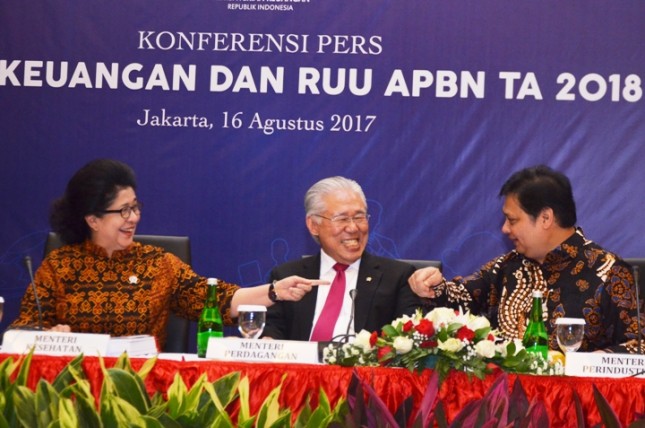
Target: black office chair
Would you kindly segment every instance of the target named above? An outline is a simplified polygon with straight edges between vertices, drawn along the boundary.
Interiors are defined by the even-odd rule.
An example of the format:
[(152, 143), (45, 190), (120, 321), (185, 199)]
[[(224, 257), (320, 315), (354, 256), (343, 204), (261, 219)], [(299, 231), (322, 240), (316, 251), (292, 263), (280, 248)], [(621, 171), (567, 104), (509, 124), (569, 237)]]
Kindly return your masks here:
[(417, 269), (425, 268), (430, 266), (438, 268), (440, 271), (442, 268), (442, 262), (438, 260), (425, 260), (403, 259), (398, 259), (401, 261), (406, 263), (411, 264)]
[[(191, 259), (190, 242), (189, 237), (183, 236), (140, 235), (136, 235), (134, 240), (142, 244), (158, 246), (175, 255), (187, 264), (191, 264)], [(178, 317), (171, 313), (169, 317), (166, 329), (167, 336), (166, 343), (163, 349), (164, 352), (181, 353), (185, 353), (190, 352), (188, 348), (190, 331), (190, 321), (186, 319)], [(62, 247), (63, 243), (58, 235), (54, 232), (50, 232), (45, 243), (45, 257), (50, 251)]]

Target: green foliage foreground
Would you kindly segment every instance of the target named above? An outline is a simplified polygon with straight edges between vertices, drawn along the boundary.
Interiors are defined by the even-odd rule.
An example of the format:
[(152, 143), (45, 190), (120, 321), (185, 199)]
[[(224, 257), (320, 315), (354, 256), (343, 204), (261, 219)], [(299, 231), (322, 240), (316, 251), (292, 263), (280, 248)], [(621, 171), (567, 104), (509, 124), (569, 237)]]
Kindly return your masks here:
[[(147, 360), (138, 371), (134, 371), (126, 354), (122, 355), (111, 368), (106, 368), (102, 358), (100, 364), (104, 377), (99, 400), (95, 399), (81, 366), (83, 355), (76, 357), (62, 370), (51, 384), (41, 378), (33, 390), (26, 386), (32, 355), (28, 354), (15, 361), (10, 357), (0, 364), (0, 428), (19, 427), (41, 428), (85, 427), (89, 428), (104, 427), (180, 428), (185, 427), (288, 427), (307, 428), (330, 427), (400, 427), (411, 426), (421, 428), (438, 426), (481, 427), (532, 426), (542, 428), (549, 425), (547, 414), (543, 404), (535, 401), (529, 402), (518, 379), (509, 394), (508, 375), (501, 375), (482, 399), (469, 403), (449, 425), (445, 416), (443, 403), (438, 398), (440, 385), (437, 371), (433, 373), (416, 414), (412, 414), (412, 396), (405, 399), (398, 410), (392, 414), (372, 388), (354, 372), (347, 396), (332, 407), (324, 391), (319, 390), (317, 407), (311, 408), (309, 400), (297, 414), (279, 404), (282, 383), (269, 393), (256, 414), (251, 414), (249, 380), (236, 372), (224, 376), (211, 383), (204, 372), (189, 389), (177, 373), (165, 396), (157, 392), (151, 398), (143, 382), (156, 363), (156, 358)], [(605, 427), (621, 427), (614, 412), (598, 390), (594, 388), (594, 395)], [(578, 418), (576, 425), (583, 428), (584, 420), (579, 400), (576, 395), (575, 406)], [(645, 427), (645, 420), (641, 419), (633, 423), (631, 427)]]

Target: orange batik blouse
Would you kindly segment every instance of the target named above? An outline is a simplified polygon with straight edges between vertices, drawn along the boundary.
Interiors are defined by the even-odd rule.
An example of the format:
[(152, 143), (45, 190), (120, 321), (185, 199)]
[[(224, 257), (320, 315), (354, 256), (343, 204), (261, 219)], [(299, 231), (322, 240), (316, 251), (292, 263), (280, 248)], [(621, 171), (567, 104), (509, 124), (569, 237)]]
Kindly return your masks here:
[[(112, 257), (108, 257), (106, 251), (90, 241), (79, 244), (68, 245), (53, 251), (47, 256), (35, 274), (35, 282), (42, 309), (43, 327), (49, 328), (58, 324), (68, 324), (73, 332), (104, 333), (116, 336), (147, 334), (154, 335), (161, 350), (166, 340), (165, 328), (170, 312), (191, 320), (197, 320), (203, 307), (206, 294), (206, 278), (197, 275), (190, 267), (175, 256), (158, 247), (136, 243), (124, 250), (113, 252)], [(28, 287), (22, 300), (19, 317), (10, 327), (38, 326), (38, 312), (32, 288)], [(225, 324), (231, 325), (230, 306), (232, 296), (239, 287), (220, 280), (218, 290), (218, 300)]]

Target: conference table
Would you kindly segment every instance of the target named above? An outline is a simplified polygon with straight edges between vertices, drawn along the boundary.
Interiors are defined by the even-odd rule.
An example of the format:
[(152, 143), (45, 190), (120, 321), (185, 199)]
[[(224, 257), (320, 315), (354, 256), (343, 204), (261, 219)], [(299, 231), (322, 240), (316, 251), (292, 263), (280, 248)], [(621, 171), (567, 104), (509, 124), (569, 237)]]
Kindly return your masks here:
[[(197, 359), (194, 355), (182, 354), (160, 354), (153, 368), (145, 379), (145, 386), (150, 394), (167, 391), (177, 372), (189, 388), (203, 372), (211, 382), (233, 371), (249, 378), (251, 395), (250, 403), (252, 412), (257, 411), (270, 391), (282, 383), (282, 389), (279, 401), (282, 406), (290, 408), (294, 413), (302, 409), (310, 395), (312, 407), (317, 405), (319, 388), (324, 390), (333, 408), (346, 395), (354, 373), (371, 386), (392, 413), (400, 406), (407, 397), (413, 396), (413, 415), (416, 414), (432, 373), (429, 369), (419, 373), (400, 368), (370, 367), (359, 367), (355, 368), (327, 365), (240, 362)], [(574, 404), (574, 391), (579, 395), (584, 415), (584, 426), (592, 426), (601, 421), (600, 414), (594, 399), (593, 389), (594, 385), (607, 400), (624, 426), (628, 425), (639, 415), (645, 415), (645, 379), (635, 378), (587, 378), (556, 376), (508, 375), (508, 388), (512, 389), (515, 381), (519, 380), (529, 401), (535, 400), (544, 403), (552, 427), (578, 426)], [(500, 370), (495, 370), (483, 380), (471, 377), (462, 372), (452, 371), (441, 385), (439, 395), (443, 403), (448, 421), (452, 421), (469, 402), (483, 397), (498, 377), (507, 375)], [(27, 384), (32, 389), (41, 378), (51, 382), (74, 357), (34, 355), (31, 364)], [(91, 384), (93, 394), (98, 398), (103, 378), (99, 358), (87, 356), (83, 359), (82, 367)], [(147, 360), (143, 358), (131, 358), (132, 367), (136, 370)], [(17, 360), (20, 356), (0, 353), (0, 361), (10, 358)], [(111, 367), (117, 358), (104, 358), (107, 367)]]

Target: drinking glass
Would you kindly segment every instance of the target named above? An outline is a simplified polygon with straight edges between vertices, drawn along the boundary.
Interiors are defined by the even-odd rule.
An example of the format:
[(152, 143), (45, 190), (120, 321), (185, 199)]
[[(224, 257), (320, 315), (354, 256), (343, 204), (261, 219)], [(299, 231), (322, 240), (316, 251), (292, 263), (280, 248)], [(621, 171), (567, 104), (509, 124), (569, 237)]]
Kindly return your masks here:
[(0, 322), (2, 321), (4, 305), (4, 301), (3, 297), (0, 296)]
[(238, 308), (238, 328), (241, 334), (245, 338), (255, 339), (260, 336), (264, 328), (266, 320), (266, 307), (258, 305), (240, 305)]
[(564, 353), (577, 351), (581, 346), (584, 334), (585, 319), (577, 318), (558, 318), (556, 321), (556, 335), (558, 344), (560, 348)]

